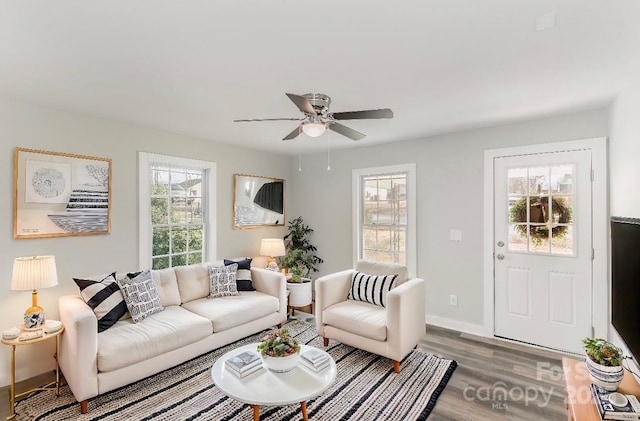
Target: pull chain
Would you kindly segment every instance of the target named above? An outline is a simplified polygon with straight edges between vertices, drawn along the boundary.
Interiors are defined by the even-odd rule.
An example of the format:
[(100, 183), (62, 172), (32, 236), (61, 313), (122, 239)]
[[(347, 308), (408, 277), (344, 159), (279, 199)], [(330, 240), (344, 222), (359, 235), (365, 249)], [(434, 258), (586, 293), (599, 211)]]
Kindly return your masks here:
[(301, 130), (299, 125), (298, 136), (298, 159), (298, 171), (300, 172), (302, 171), (301, 164), (301, 148), (302, 138), (300, 134)]
[(330, 133), (327, 131), (327, 171), (329, 171), (331, 170), (330, 157)]

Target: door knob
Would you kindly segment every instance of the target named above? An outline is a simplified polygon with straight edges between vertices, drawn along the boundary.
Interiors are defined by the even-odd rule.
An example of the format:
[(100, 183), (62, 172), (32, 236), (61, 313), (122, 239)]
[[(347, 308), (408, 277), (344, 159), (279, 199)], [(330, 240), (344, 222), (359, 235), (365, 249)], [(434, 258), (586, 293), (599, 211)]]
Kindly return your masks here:
[(497, 244), (498, 247), (503, 247), (505, 245), (503, 241), (498, 241)]
[(496, 257), (499, 260), (503, 260), (505, 256), (502, 254), (497, 254)]

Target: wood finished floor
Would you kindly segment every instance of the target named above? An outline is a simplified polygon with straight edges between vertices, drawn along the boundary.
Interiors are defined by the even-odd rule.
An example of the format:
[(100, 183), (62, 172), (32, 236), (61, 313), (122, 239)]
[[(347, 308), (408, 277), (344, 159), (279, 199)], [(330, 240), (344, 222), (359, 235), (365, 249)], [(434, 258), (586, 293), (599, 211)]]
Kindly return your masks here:
[[(561, 365), (562, 354), (504, 341), (484, 338), (432, 326), (427, 326), (427, 332), (418, 345), (419, 349), (439, 356), (456, 360), (458, 366), (430, 416), (429, 421), (455, 420), (460, 421), (498, 421), (502, 420), (533, 421), (567, 420), (565, 401), (565, 388)], [(4, 419), (9, 415), (7, 386), (0, 389), (0, 419)], [(25, 382), (30, 387), (53, 377), (53, 374), (47, 374)], [(294, 318), (306, 319), (312, 321), (312, 317), (296, 311)], [(19, 390), (25, 390), (25, 385), (20, 385)]]

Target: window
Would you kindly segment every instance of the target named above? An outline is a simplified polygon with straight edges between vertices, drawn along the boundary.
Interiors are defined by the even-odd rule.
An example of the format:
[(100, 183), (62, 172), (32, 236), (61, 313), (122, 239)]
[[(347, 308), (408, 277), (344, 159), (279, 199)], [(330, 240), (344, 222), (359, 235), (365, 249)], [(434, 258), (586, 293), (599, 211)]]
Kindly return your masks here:
[(215, 255), (215, 163), (140, 152), (139, 161), (140, 204), (139, 208), (140, 236), (140, 268), (161, 269), (213, 260)]
[(416, 276), (416, 255), (415, 164), (353, 170), (354, 214), (354, 229), (355, 260), (367, 260), (398, 263), (407, 266), (411, 276)]

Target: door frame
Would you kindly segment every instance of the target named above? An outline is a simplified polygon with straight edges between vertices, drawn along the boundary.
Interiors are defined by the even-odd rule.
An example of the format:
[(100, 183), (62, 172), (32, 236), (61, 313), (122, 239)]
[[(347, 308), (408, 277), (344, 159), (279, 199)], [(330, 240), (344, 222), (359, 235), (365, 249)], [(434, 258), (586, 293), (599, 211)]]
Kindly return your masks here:
[(483, 242), (484, 314), (484, 335), (491, 338), (495, 335), (494, 264), (494, 160), (499, 157), (581, 150), (590, 150), (593, 170), (592, 195), (592, 245), (594, 249), (592, 264), (592, 324), (595, 337), (608, 338), (609, 315), (608, 266), (609, 235), (608, 202), (608, 158), (607, 137), (538, 144), (514, 147), (484, 150), (484, 233)]

